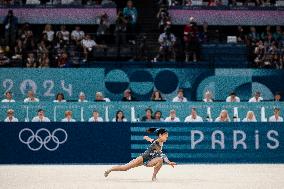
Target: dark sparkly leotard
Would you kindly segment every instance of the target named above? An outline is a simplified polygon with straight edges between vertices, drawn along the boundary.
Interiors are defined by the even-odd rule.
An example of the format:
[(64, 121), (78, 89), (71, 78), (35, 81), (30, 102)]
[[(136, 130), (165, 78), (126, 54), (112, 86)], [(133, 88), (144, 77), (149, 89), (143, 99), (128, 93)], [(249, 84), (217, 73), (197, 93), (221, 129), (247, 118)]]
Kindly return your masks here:
[(144, 165), (147, 165), (148, 162), (157, 157), (160, 157), (164, 159), (166, 157), (165, 154), (162, 153), (162, 147), (159, 143), (159, 142), (155, 140), (155, 141), (152, 142), (152, 143), (145, 152), (140, 155), (144, 158), (143, 159)]

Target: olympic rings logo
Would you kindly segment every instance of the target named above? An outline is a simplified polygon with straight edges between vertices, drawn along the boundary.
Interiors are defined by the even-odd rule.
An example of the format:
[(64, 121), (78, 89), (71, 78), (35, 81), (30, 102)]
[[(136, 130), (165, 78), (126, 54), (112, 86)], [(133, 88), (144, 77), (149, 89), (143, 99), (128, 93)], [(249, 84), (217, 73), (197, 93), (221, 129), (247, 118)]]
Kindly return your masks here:
[[(49, 151), (54, 151), (58, 149), (60, 144), (62, 144), (66, 142), (68, 137), (67, 133), (64, 129), (60, 128), (55, 129), (52, 133), (47, 129), (46, 128), (42, 128), (36, 131), (36, 133), (34, 133), (31, 129), (27, 128), (23, 128), (19, 133), (19, 140), (23, 143), (27, 145), (29, 149), (33, 151), (37, 151), (41, 149), (43, 147)], [(59, 139), (58, 134), (59, 132), (63, 133), (64, 138), (61, 140)], [(35, 146), (30, 144), (35, 142), (39, 144), (36, 147)], [(27, 135), (28, 133), (28, 137), (27, 139), (23, 139), (23, 136)], [(54, 143), (53, 147), (50, 147), (49, 143)], [(44, 137), (42, 137), (43, 134), (41, 133), (45, 133)]]

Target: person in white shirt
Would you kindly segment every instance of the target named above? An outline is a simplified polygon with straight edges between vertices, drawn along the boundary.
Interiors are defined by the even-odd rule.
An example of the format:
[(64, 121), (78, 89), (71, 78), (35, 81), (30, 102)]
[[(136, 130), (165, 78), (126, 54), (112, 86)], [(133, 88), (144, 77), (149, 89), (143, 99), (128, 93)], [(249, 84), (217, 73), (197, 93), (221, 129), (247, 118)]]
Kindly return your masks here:
[(14, 110), (12, 109), (8, 109), (7, 112), (7, 116), (5, 120), (3, 121), (6, 122), (18, 122), (18, 119), (14, 117)]
[(106, 45), (100, 45), (98, 44), (92, 39), (90, 34), (87, 34), (83, 40), (81, 42), (82, 47), (83, 47), (85, 58), (83, 61), (84, 62), (86, 62), (88, 59), (89, 54), (93, 52), (94, 47), (99, 48), (105, 48), (103, 49), (107, 48)]
[(219, 118), (218, 116), (215, 120), (215, 122), (230, 122), (231, 121), (229, 117), (228, 112), (226, 110), (222, 110), (220, 113)]
[(124, 115), (123, 111), (119, 110), (116, 112), (116, 114), (115, 118), (113, 118), (112, 122), (127, 122), (127, 120)]
[(170, 114), (169, 117), (166, 118), (164, 122), (180, 122), (180, 120), (177, 116), (176, 118), (176, 111), (174, 110), (170, 110)]
[(32, 122), (50, 122), (50, 119), (46, 117), (45, 118), (45, 113), (43, 109), (39, 109), (37, 113), (37, 116), (32, 119)]
[(78, 103), (79, 102), (89, 102), (85, 99), (86, 97), (84, 93), (85, 92), (80, 92), (79, 95)]
[(81, 40), (84, 40), (82, 39), (86, 36), (85, 35), (84, 31), (81, 30), (80, 26), (76, 26), (75, 28), (76, 29), (72, 31), (71, 34), (71, 38), (77, 46), (80, 45)]
[(212, 95), (213, 94), (209, 91), (206, 91), (204, 95), (203, 103), (204, 102), (213, 102)]
[(245, 118), (241, 121), (243, 122), (257, 122), (255, 115), (253, 111), (248, 111)]
[(110, 102), (110, 99), (109, 98), (105, 98), (102, 92), (96, 92), (95, 97), (95, 101), (99, 101)]
[(66, 30), (66, 26), (65, 25), (61, 25), (60, 27), (60, 31), (57, 32), (56, 35), (57, 36), (61, 34), (63, 36), (63, 40), (67, 42), (65, 43), (69, 43), (70, 36), (70, 32)]
[(274, 115), (269, 118), (269, 122), (283, 122), (283, 119), (280, 115), (280, 109), (278, 108), (274, 108)]
[(62, 122), (76, 122), (76, 120), (72, 118), (72, 111), (68, 110), (66, 111), (65, 112), (65, 118), (60, 121)]
[(64, 98), (64, 94), (62, 93), (57, 93), (56, 98), (53, 102), (59, 103), (63, 102), (67, 102), (66, 101)]
[(234, 92), (230, 93), (230, 95), (226, 98), (226, 102), (240, 102), (240, 98), (237, 96), (235, 92)]
[(34, 93), (31, 89), (31, 91), (28, 91), (27, 98), (24, 99), (24, 102), (39, 102), (39, 99), (35, 97)]
[(48, 23), (45, 27), (44, 32), (43, 30), (43, 34), (47, 34), (47, 39), (49, 42), (53, 42), (54, 38), (54, 34), (55, 34), (53, 30), (52, 31), (52, 26), (49, 24)]
[(15, 102), (15, 101), (12, 96), (12, 92), (8, 91), (5, 93), (5, 97), (7, 97), (0, 102)]
[(203, 122), (203, 121), (202, 117), (198, 116), (197, 113), (196, 108), (193, 107), (191, 110), (191, 114), (185, 118), (184, 122)]
[(257, 91), (257, 93), (256, 91), (254, 97), (250, 98), (249, 101), (250, 102), (259, 102), (263, 101), (263, 98), (261, 97), (261, 93)]
[(90, 119), (89, 117), (89, 122), (103, 122), (103, 118), (99, 116), (99, 112), (96, 110), (93, 111), (93, 115)]
[(172, 102), (187, 102), (187, 98), (185, 96), (184, 98), (184, 93), (183, 89), (179, 89), (176, 97), (174, 98), (173, 98)]

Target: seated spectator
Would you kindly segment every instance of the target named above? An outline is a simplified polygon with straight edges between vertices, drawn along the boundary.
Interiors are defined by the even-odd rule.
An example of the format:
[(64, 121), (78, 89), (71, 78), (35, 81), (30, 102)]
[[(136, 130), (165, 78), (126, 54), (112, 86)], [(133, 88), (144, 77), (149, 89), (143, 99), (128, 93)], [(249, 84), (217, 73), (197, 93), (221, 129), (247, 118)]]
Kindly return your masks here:
[(29, 92), (28, 90), (27, 98), (24, 99), (24, 102), (39, 102), (39, 99), (35, 97), (35, 95), (33, 91), (31, 89)]
[(103, 122), (103, 118), (99, 116), (99, 113), (96, 109), (95, 111), (94, 109), (93, 114), (91, 118), (89, 118), (89, 122)]
[(156, 111), (154, 114), (154, 121), (163, 122), (164, 120), (162, 116), (162, 112), (160, 111)]
[(110, 102), (110, 99), (109, 98), (105, 98), (102, 92), (96, 92), (95, 97), (95, 101), (101, 101), (106, 102)]
[(20, 62), (21, 62), (23, 57), (23, 53), (24, 49), (23, 48), (23, 44), (21, 40), (19, 38), (16, 42), (16, 46), (14, 48), (14, 55), (12, 57), (13, 61)]
[(10, 59), (6, 56), (5, 57), (5, 53), (3, 49), (1, 47), (0, 49), (0, 66), (6, 65), (4, 66), (6, 66), (10, 63)]
[(67, 52), (65, 51), (63, 52), (62, 52), (58, 58), (57, 62), (57, 66), (60, 68), (64, 68), (72, 66), (71, 65), (71, 63)]
[(204, 102), (213, 102), (212, 95), (213, 94), (209, 91), (206, 91), (204, 95), (203, 103)]
[(137, 101), (137, 99), (132, 95), (132, 91), (130, 89), (126, 89), (124, 92), (124, 97), (123, 95), (122, 101)]
[(280, 115), (280, 109), (278, 108), (274, 108), (274, 115), (270, 117), (269, 118), (269, 122), (283, 122), (283, 119)]
[(258, 90), (257, 93), (256, 91), (254, 97), (250, 98), (249, 101), (250, 102), (259, 102), (263, 101), (263, 97), (262, 99), (261, 94)]
[(30, 68), (36, 68), (37, 66), (37, 61), (35, 57), (34, 53), (28, 53), (27, 57), (25, 61), (25, 67)]
[(81, 92), (80, 91), (79, 96), (78, 102), (88, 102), (86, 99), (85, 93), (83, 92)]
[(151, 101), (165, 101), (162, 96), (160, 91), (157, 90), (153, 92), (151, 97)]
[(42, 68), (46, 68), (50, 67), (50, 60), (48, 56), (48, 53), (42, 53), (40, 57), (39, 58), (39, 66), (37, 67)]
[(245, 118), (241, 121), (243, 122), (257, 122), (255, 115), (253, 111), (248, 111)]
[(6, 93), (5, 91), (5, 97), (7, 97), (0, 102), (15, 102), (14, 98), (13, 100), (12, 92), (11, 91), (7, 91)]
[(46, 117), (45, 116), (45, 111), (43, 109), (39, 109), (37, 112), (37, 116), (35, 116), (32, 120), (32, 122), (50, 122), (50, 119)]
[(152, 109), (148, 108), (144, 111), (146, 112), (145, 116), (142, 117), (141, 121), (144, 122), (149, 122), (153, 121), (154, 118), (152, 114), (153, 114), (153, 113)]
[(164, 33), (160, 34), (158, 41), (160, 44), (159, 55), (158, 53), (157, 59), (161, 59), (159, 58), (162, 57), (162, 60), (165, 61), (174, 61), (176, 58), (175, 48), (176, 38), (174, 34), (170, 32), (170, 28), (166, 28)]
[(3, 121), (6, 122), (18, 122), (18, 119), (14, 117), (14, 110), (12, 109), (8, 109), (7, 112), (7, 116), (5, 120)]
[(203, 121), (202, 117), (198, 116), (197, 113), (196, 108), (192, 108), (191, 110), (191, 114), (190, 115), (186, 117), (184, 122), (203, 122)]
[(76, 26), (75, 28), (76, 29), (72, 31), (71, 34), (71, 39), (74, 43), (76, 46), (80, 46), (81, 42), (84, 38), (85, 36), (85, 32), (81, 30), (80, 26)]
[(250, 27), (250, 33), (248, 35), (248, 40), (250, 41), (251, 45), (254, 45), (252, 46), (256, 45), (257, 41), (261, 40), (260, 39), (260, 35), (256, 32), (256, 28), (254, 27)]
[(84, 53), (85, 57), (86, 58), (82, 61), (85, 62), (87, 61), (90, 54), (91, 53), (93, 52), (94, 47), (99, 48), (108, 48), (104, 45), (100, 45), (98, 44), (92, 39), (90, 34), (87, 34), (83, 40), (82, 39), (81, 43)]
[(44, 29), (43, 34), (47, 34), (47, 39), (49, 42), (53, 42), (54, 38), (54, 36), (55, 32), (52, 30), (52, 26), (50, 24), (46, 24)]
[(64, 94), (62, 93), (57, 93), (55, 100), (53, 102), (59, 103), (63, 102), (67, 102), (66, 101), (64, 97)]
[(226, 110), (222, 110), (220, 113), (219, 118), (218, 116), (215, 120), (215, 122), (230, 122), (231, 121), (229, 117), (228, 112)]
[(229, 96), (226, 98), (226, 102), (240, 102), (240, 98), (237, 96), (235, 92), (231, 92)]
[(180, 120), (177, 116), (176, 118), (176, 111), (174, 110), (170, 110), (170, 113), (169, 118), (168, 116), (165, 120), (165, 122), (180, 122)]
[(116, 112), (116, 114), (115, 118), (113, 118), (112, 122), (127, 122), (127, 120), (124, 115), (123, 111), (119, 110)]
[(173, 98), (172, 102), (187, 102), (187, 98), (185, 96), (184, 98), (184, 93), (183, 89), (179, 89), (176, 97), (174, 98)]
[(65, 118), (60, 121), (62, 122), (76, 122), (76, 120), (72, 118), (72, 111), (68, 110), (66, 111), (65, 112)]
[(192, 16), (191, 18), (190, 16), (189, 23), (185, 26), (184, 31), (184, 35), (185, 49), (185, 53), (186, 57), (185, 62), (189, 62), (190, 57), (192, 57), (194, 63), (195, 62), (197, 61), (197, 55), (199, 54), (200, 44), (199, 45), (198, 30), (197, 24)]
[(281, 100), (281, 93), (280, 92), (276, 92), (274, 96), (274, 101), (276, 102), (280, 102)]
[(66, 30), (66, 26), (65, 25), (61, 25), (60, 29), (61, 30), (57, 32), (56, 35), (57, 36), (62, 35), (62, 39), (64, 40), (66, 44), (69, 44), (70, 36), (70, 32)]

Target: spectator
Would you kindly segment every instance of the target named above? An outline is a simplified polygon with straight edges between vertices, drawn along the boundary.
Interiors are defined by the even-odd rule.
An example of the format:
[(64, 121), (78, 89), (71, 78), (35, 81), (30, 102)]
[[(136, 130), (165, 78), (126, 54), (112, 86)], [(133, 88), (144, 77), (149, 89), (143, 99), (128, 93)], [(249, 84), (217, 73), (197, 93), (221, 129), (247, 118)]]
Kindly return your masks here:
[(53, 102), (59, 103), (63, 102), (67, 102), (66, 101), (64, 97), (64, 94), (62, 93), (57, 93), (56, 96), (55, 100)]
[(229, 117), (228, 112), (226, 110), (222, 110), (220, 113), (219, 118), (218, 116), (215, 120), (215, 122), (230, 122), (231, 121)]
[(190, 115), (186, 117), (184, 122), (203, 122), (203, 121), (202, 117), (198, 116), (197, 113), (196, 108), (192, 108), (191, 110), (191, 114)]
[(157, 15), (157, 17), (159, 21), (159, 28), (161, 32), (165, 30), (166, 27), (167, 29), (168, 25), (171, 25), (171, 21), (168, 11), (166, 7), (161, 7)]
[(39, 109), (37, 112), (37, 116), (32, 119), (32, 122), (50, 122), (50, 119), (46, 117), (45, 116), (45, 111), (43, 109)]
[(122, 12), (118, 12), (118, 16), (115, 23), (115, 28), (114, 32), (116, 45), (117, 49), (117, 57), (121, 56), (120, 55), (120, 49), (121, 45), (125, 45), (126, 43), (126, 39), (127, 25), (127, 21), (124, 17)]
[(54, 38), (54, 34), (55, 34), (53, 30), (52, 31), (52, 26), (50, 24), (46, 24), (44, 29), (43, 34), (46, 34), (47, 35), (47, 39), (49, 42), (53, 42)]
[(132, 91), (130, 89), (126, 89), (124, 92), (124, 98), (123, 96), (122, 101), (137, 101), (137, 99), (132, 95)]
[(5, 120), (3, 121), (6, 122), (18, 122), (18, 119), (14, 117), (14, 110), (12, 109), (8, 109), (7, 112), (7, 116)]
[(154, 114), (154, 121), (163, 122), (164, 120), (162, 116), (162, 112), (160, 111), (156, 111)]
[(12, 92), (11, 91), (7, 91), (6, 93), (5, 91), (5, 97), (7, 97), (0, 102), (15, 102), (14, 98), (13, 100)]
[(35, 95), (33, 91), (31, 89), (29, 92), (28, 90), (27, 98), (24, 99), (24, 102), (39, 102), (39, 99), (35, 97)]
[(281, 100), (281, 93), (280, 92), (276, 92), (274, 96), (274, 101), (276, 102), (280, 102)]
[(67, 52), (65, 50), (64, 53), (63, 51), (61, 55), (60, 53), (60, 57), (59, 55), (57, 62), (58, 61), (57, 65), (59, 68), (63, 68), (70, 67), (71, 65), (71, 63)]
[(5, 39), (6, 45), (8, 45), (11, 49), (15, 44), (17, 35), (18, 19), (13, 13), (13, 10), (9, 10), (7, 15), (4, 19), (3, 23), (5, 30)]
[(50, 60), (48, 56), (48, 53), (42, 53), (39, 59), (39, 68), (46, 68), (50, 67)]
[(127, 0), (127, 5), (123, 10), (123, 14), (127, 21), (127, 27), (129, 35), (129, 39), (127, 40), (133, 44), (135, 44), (135, 39), (134, 41), (135, 36), (136, 26), (138, 15), (136, 8), (133, 6), (133, 2), (130, 0), (128, 2)]
[(102, 117), (99, 116), (99, 112), (96, 110), (94, 110), (93, 113), (92, 117), (89, 119), (89, 122), (103, 122), (103, 121)]
[(23, 46), (23, 44), (21, 40), (19, 38), (16, 42), (16, 46), (14, 48), (14, 56), (13, 54), (12, 59), (18, 63), (22, 61), (23, 51), (24, 51)]
[(153, 121), (154, 118), (152, 114), (153, 114), (153, 112), (151, 108), (148, 108), (144, 111), (146, 112), (145, 116), (142, 117), (141, 121), (144, 122), (149, 122)]
[(256, 117), (255, 119), (255, 115), (253, 111), (248, 111), (245, 118), (241, 121), (244, 122), (257, 122)]
[(165, 122), (180, 122), (180, 120), (177, 116), (176, 118), (176, 111), (174, 110), (170, 110), (170, 113), (169, 118), (168, 116), (165, 120)]
[(83, 92), (81, 92), (80, 91), (79, 96), (78, 102), (88, 102), (86, 99), (85, 93)]
[(82, 40), (81, 43), (82, 46), (84, 51), (85, 59), (82, 61), (85, 62), (87, 61), (90, 54), (91, 53), (93, 52), (94, 47), (99, 48), (106, 48), (106, 46), (104, 45), (100, 45), (95, 42), (88, 33), (85, 38), (85, 39)]
[(60, 121), (62, 122), (76, 122), (76, 120), (72, 118), (72, 111), (68, 110), (66, 111), (65, 112), (65, 118)]
[(213, 94), (209, 91), (206, 91), (204, 95), (203, 103), (204, 102), (213, 102), (212, 95)]
[(114, 117), (112, 121), (115, 122), (127, 122), (127, 120), (124, 115), (123, 111), (119, 110), (116, 112), (116, 114), (115, 119)]
[(62, 39), (64, 40), (66, 44), (69, 44), (70, 36), (70, 32), (66, 30), (66, 26), (65, 25), (61, 25), (60, 29), (61, 30), (57, 32), (56, 35), (57, 36), (62, 35)]
[(0, 66), (5, 66), (9, 65), (10, 61), (10, 60), (6, 55), (5, 57), (5, 53), (3, 49), (1, 47), (0, 50)]
[(254, 97), (250, 98), (249, 101), (250, 102), (259, 102), (263, 101), (263, 97), (262, 99), (261, 94), (258, 90), (256, 93), (255, 91)]
[(162, 96), (160, 91), (156, 90), (152, 93), (151, 97), (151, 101), (165, 101)]
[(235, 92), (231, 92), (229, 96), (226, 98), (226, 102), (240, 102), (240, 98), (237, 96)]
[(75, 28), (76, 29), (72, 31), (71, 34), (71, 39), (76, 46), (79, 47), (81, 43), (81, 42), (84, 38), (85, 36), (85, 32), (81, 30), (80, 26), (76, 26)]
[(97, 39), (99, 39), (99, 43), (105, 44), (107, 40), (109, 33), (110, 23), (108, 15), (105, 13), (100, 17), (99, 21), (98, 19), (99, 25), (97, 31)]
[(269, 118), (269, 122), (283, 122), (283, 119), (280, 115), (280, 109), (278, 108), (274, 108), (274, 115)]
[(174, 98), (173, 98), (172, 102), (187, 102), (187, 98), (185, 96), (184, 98), (184, 93), (183, 89), (179, 89), (176, 97)]
[(193, 63), (197, 61), (197, 55), (199, 54), (200, 44), (199, 45), (198, 30), (197, 24), (192, 16), (191, 18), (190, 16), (189, 23), (185, 26), (184, 31), (184, 35), (185, 49), (185, 53), (186, 57), (185, 62), (189, 62), (190, 57), (194, 58), (193, 59)]
[(174, 61), (176, 58), (175, 48), (176, 38), (174, 34), (170, 32), (170, 28), (166, 28), (164, 33), (160, 34), (158, 41), (160, 44), (159, 55), (158, 53), (157, 59), (161, 59), (159, 58), (162, 57), (162, 60), (165, 61), (169, 61), (167, 60)]
[(106, 102), (110, 102), (110, 99), (109, 98), (105, 98), (102, 92), (96, 92), (95, 97), (95, 101), (101, 101)]
[(25, 67), (30, 68), (36, 68), (37, 67), (37, 63), (34, 53), (28, 53), (27, 58), (25, 61)]

